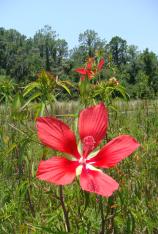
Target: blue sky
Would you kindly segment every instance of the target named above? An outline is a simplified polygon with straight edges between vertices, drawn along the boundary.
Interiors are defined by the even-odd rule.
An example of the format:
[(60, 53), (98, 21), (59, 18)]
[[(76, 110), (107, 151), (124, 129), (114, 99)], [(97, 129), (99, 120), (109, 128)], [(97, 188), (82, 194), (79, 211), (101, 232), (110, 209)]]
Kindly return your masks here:
[(133, 44), (138, 46), (139, 50), (143, 50), (147, 47), (151, 50), (158, 54), (158, 0), (75, 0), (4, 0), (0, 0), (0, 27), (3, 27), (7, 29), (13, 28), (29, 37), (34, 35), (37, 30), (41, 29), (44, 25), (48, 24), (58, 33), (60, 38), (64, 38), (68, 43), (70, 49), (78, 44), (78, 37), (79, 33), (83, 32), (87, 29), (92, 29), (96, 31), (102, 39), (105, 38), (108, 42), (113, 36), (117, 35), (127, 40), (128, 44)]

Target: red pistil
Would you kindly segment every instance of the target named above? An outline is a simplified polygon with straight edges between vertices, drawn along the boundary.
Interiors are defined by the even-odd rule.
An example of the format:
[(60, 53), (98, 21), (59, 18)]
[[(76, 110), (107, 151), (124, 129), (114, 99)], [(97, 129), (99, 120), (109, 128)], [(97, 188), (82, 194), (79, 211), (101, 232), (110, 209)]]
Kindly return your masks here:
[(94, 136), (86, 136), (83, 140), (83, 156), (84, 158), (87, 157), (88, 153), (92, 151), (95, 147), (95, 143), (96, 143), (93, 137)]

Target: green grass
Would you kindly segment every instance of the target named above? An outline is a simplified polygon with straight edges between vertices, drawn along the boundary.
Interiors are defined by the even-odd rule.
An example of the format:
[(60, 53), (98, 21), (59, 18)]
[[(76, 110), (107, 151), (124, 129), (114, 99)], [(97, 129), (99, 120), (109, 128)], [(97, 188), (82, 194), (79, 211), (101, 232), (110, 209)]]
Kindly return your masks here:
[[(158, 166), (158, 149), (157, 145), (158, 139), (158, 102), (145, 100), (140, 102), (120, 103), (115, 103), (119, 112), (110, 111), (109, 118), (108, 138), (111, 139), (120, 134), (129, 134), (135, 137), (141, 143), (141, 147), (132, 155), (114, 168), (106, 171), (110, 175), (119, 182), (120, 186), (119, 190), (109, 199), (101, 198), (93, 194), (83, 192), (80, 188), (78, 179), (73, 184), (64, 187), (65, 204), (67, 208), (70, 221), (71, 233), (76, 234), (87, 234), (101, 233), (101, 211), (103, 211), (105, 218), (106, 233), (127, 234), (134, 233), (139, 234), (154, 233), (158, 233), (158, 192), (157, 188), (158, 182), (157, 170)], [(62, 208), (58, 198), (59, 192), (59, 187), (37, 180), (35, 175), (39, 161), (43, 157), (48, 158), (56, 153), (44, 147), (38, 143), (34, 121), (31, 115), (21, 120), (14, 116), (9, 108), (2, 106), (0, 109), (1, 120), (0, 131), (0, 221), (0, 233), (12, 234), (26, 234), (65, 233), (66, 231)], [(54, 109), (54, 113), (58, 115), (69, 114), (73, 114), (76, 110), (80, 108), (78, 103), (74, 103), (68, 104), (64, 103), (57, 105)], [(69, 117), (61, 118), (65, 121), (71, 123), (73, 128), (75, 128), (74, 118)]]

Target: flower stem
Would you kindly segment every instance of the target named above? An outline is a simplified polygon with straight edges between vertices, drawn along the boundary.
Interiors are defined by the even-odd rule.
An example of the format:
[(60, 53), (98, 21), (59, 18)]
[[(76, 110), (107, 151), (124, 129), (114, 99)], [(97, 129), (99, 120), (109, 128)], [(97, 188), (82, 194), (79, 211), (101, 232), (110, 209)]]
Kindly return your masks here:
[(105, 220), (104, 211), (102, 198), (100, 195), (99, 203), (101, 215), (101, 229), (99, 233), (100, 234), (104, 234), (105, 232)]
[(63, 186), (61, 186), (63, 185), (59, 186), (59, 193), (61, 204), (63, 211), (65, 221), (66, 231), (69, 232), (70, 232), (70, 224), (68, 214), (68, 212), (65, 205), (64, 201)]

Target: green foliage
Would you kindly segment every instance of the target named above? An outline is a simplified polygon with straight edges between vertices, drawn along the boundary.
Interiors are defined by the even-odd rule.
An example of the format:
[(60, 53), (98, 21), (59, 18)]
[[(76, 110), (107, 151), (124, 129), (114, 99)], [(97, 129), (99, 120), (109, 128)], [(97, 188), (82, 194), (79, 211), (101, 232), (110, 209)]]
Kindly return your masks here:
[(121, 38), (117, 36), (116, 36), (112, 38), (108, 45), (109, 52), (111, 53), (112, 57), (112, 59), (113, 63), (119, 67), (123, 64), (126, 64), (127, 60), (127, 44), (126, 40), (124, 40)]
[(137, 85), (136, 84), (137, 92), (137, 97), (140, 98), (150, 97), (151, 94), (152, 96), (151, 89), (149, 87), (149, 76), (144, 73), (141, 71), (139, 71), (136, 77), (136, 81)]
[(118, 98), (126, 100), (130, 99), (127, 93), (125, 88), (117, 81), (115, 77), (111, 77), (108, 81), (103, 81), (98, 84), (99, 85), (94, 86), (94, 97), (96, 98), (98, 97), (99, 99), (104, 101), (108, 107), (111, 106), (112, 108), (112, 103), (114, 98)]
[(100, 50), (104, 50), (105, 46), (105, 41), (100, 39), (97, 33), (93, 30), (87, 30), (83, 33), (80, 33), (79, 36), (79, 46), (78, 50), (83, 53), (82, 58), (85, 53), (86, 57), (94, 57), (96, 52), (96, 51)]
[(70, 82), (68, 81), (62, 81), (60, 80), (49, 72), (44, 71), (43, 69), (37, 76), (37, 80), (33, 82), (31, 82), (27, 85), (25, 86), (23, 96), (28, 98), (24, 105), (23, 105), (21, 109), (23, 110), (27, 107), (28, 107), (30, 103), (33, 103), (33, 106), (32, 106), (35, 111), (35, 116), (40, 116), (44, 115), (45, 111), (48, 115), (49, 112), (47, 108), (48, 105), (51, 109), (51, 113), (52, 112), (53, 104), (56, 100), (56, 98), (59, 94), (61, 89), (67, 90), (66, 91), (70, 96), (71, 94), (68, 86), (72, 86)]
[[(58, 38), (56, 32), (50, 26), (46, 25), (36, 33), (33, 38), (28, 38), (17, 31), (12, 29), (8, 30), (0, 27), (0, 75), (8, 75), (18, 83), (26, 85), (30, 82), (35, 81), (36, 74), (42, 69), (51, 72), (60, 77), (61, 80), (69, 79), (77, 83), (79, 82), (78, 75), (74, 73), (74, 68), (82, 66), (88, 57), (93, 57), (100, 54), (100, 57), (104, 57), (105, 62), (105, 66), (100, 78), (106, 80), (114, 76), (120, 81), (122, 85), (126, 84), (126, 89), (132, 98), (143, 98), (147, 95), (153, 93), (147, 97), (152, 98), (157, 95), (158, 85), (158, 59), (156, 54), (146, 49), (141, 53), (135, 45), (128, 45), (126, 40), (115, 35), (108, 43), (104, 38), (102, 40), (94, 30), (87, 30), (79, 34), (79, 45), (69, 51), (67, 42), (63, 39)], [(148, 76), (147, 90), (142, 95), (138, 95), (138, 91), (140, 84), (138, 77), (140, 78), (140, 73)], [(60, 100), (63, 98), (69, 98), (65, 92), (58, 96)], [(74, 88), (71, 96), (76, 99), (78, 94)], [(145, 88), (146, 82), (146, 78), (143, 85)], [(141, 86), (142, 87), (143, 78), (142, 77)]]
[(12, 101), (12, 97), (15, 90), (15, 83), (11, 80), (4, 76), (0, 76), (0, 103), (4, 103), (4, 102), (8, 103), (8, 102)]

